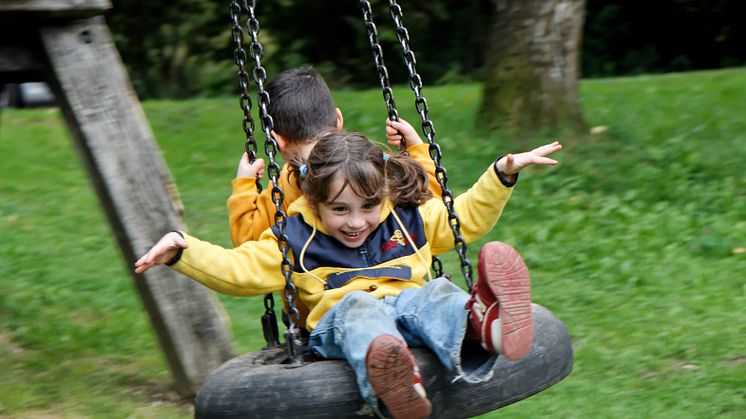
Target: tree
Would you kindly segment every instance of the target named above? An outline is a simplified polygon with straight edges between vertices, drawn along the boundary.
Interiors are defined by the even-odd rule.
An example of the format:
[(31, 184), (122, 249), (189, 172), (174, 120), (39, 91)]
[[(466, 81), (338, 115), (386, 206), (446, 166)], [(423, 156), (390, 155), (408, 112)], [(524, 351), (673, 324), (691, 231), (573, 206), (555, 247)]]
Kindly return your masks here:
[(493, 0), (494, 22), (490, 30), (485, 65), (484, 95), (478, 115), (478, 126), (488, 129), (507, 128), (518, 130), (530, 130), (540, 127), (554, 128), (564, 126), (578, 129), (584, 126), (581, 109), (578, 101), (577, 88), (580, 75), (579, 63), (581, 40), (585, 6), (585, 0)]
[(136, 89), (141, 98), (166, 97), (189, 97), (213, 88), (212, 83), (227, 92), (235, 91), (235, 68), (233, 62), (230, 32), (231, 24), (228, 15), (228, 1), (190, 0), (157, 2), (138, 0), (119, 0), (113, 3), (114, 8), (106, 18), (114, 34), (116, 44)]

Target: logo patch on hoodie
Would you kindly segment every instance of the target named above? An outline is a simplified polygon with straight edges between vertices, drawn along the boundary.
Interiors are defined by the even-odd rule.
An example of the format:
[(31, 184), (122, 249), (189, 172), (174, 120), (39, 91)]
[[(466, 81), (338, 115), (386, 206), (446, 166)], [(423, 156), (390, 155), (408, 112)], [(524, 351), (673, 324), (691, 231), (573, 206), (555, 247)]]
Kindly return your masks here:
[[(405, 246), (409, 244), (409, 241), (400, 230), (396, 230), (389, 240), (381, 245), (381, 248), (384, 253), (398, 246)], [(412, 239), (416, 241), (416, 235), (411, 235)]]

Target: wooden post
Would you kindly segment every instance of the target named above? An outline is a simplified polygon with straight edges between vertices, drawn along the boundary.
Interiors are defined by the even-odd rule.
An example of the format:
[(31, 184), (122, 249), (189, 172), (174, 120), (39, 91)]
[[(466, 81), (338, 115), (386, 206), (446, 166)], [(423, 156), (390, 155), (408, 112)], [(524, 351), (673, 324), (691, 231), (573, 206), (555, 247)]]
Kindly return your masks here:
[[(17, 40), (17, 45), (0, 44), (0, 73), (5, 69), (17, 79), (37, 74), (40, 67), (50, 84), (122, 251), (127, 268), (132, 272), (135, 260), (169, 230), (184, 228), (181, 218), (181, 203), (175, 186), (116, 49), (109, 30), (101, 14), (110, 7), (108, 0), (30, 0), (0, 2), (0, 38)], [(137, 290), (152, 322), (175, 379), (177, 390), (184, 396), (194, 395), (207, 375), (235, 354), (227, 324), (227, 317), (213, 293), (201, 285), (165, 267), (157, 267), (141, 275), (133, 275)], [(43, 16), (41, 25), (35, 25), (35, 39), (18, 40), (22, 25), (27, 29), (38, 16)], [(18, 68), (18, 62), (2, 54), (21, 50), (26, 51), (27, 68)], [(22, 22), (15, 29), (12, 22)], [(10, 69), (9, 62), (14, 62), (16, 67)]]

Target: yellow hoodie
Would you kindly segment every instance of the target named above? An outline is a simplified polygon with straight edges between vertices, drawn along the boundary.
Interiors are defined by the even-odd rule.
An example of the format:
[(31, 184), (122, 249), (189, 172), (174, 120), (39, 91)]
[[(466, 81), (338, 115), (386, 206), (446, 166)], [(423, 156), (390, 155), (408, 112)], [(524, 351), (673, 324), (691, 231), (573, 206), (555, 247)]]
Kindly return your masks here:
[[(298, 298), (310, 310), (305, 326), (311, 331), (324, 314), (348, 292), (357, 290), (369, 292), (379, 298), (388, 295), (397, 295), (402, 289), (421, 287), (429, 273), (429, 264), (432, 256), (451, 250), (454, 242), (446, 208), (441, 199), (434, 198), (418, 207), (393, 207), (389, 201), (383, 201), (379, 225), (359, 248), (349, 248), (327, 235), (320, 220), (302, 196), (289, 206), (287, 222), (284, 232), (288, 238), (290, 259), (293, 266), (292, 279), (298, 290)], [(285, 279), (281, 271), (282, 256), (278, 247), (277, 226), (264, 231), (257, 241), (250, 241), (229, 250), (185, 234), (188, 245), (179, 260), (171, 267), (218, 292), (241, 296), (254, 296), (282, 290), (285, 286)], [(461, 223), (462, 236), (467, 243), (474, 242), (492, 229), (498, 220), (512, 192), (499, 178), (493, 164), (480, 178), (472, 188), (455, 198), (454, 204)]]

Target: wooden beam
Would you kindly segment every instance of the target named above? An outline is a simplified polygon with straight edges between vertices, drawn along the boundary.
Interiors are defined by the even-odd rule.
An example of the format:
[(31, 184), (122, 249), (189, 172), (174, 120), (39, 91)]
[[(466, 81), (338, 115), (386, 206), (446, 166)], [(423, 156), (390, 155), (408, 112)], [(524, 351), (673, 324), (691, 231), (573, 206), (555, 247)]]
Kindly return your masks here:
[(0, 3), (0, 15), (8, 16), (20, 14), (32, 14), (46, 17), (73, 18), (80, 18), (101, 15), (112, 7), (110, 0), (2, 0)]
[(135, 283), (167, 358), (181, 395), (194, 395), (205, 376), (235, 354), (224, 312), (212, 291), (166, 267), (157, 267), (141, 275), (134, 275), (133, 266), (138, 256), (143, 254), (165, 233), (173, 229), (184, 229), (181, 218), (181, 205), (175, 185), (158, 148), (153, 134), (123, 66), (103, 16), (69, 22), (65, 25), (40, 28), (41, 45), (48, 63), (50, 83), (121, 248), (127, 269), (132, 272)]

